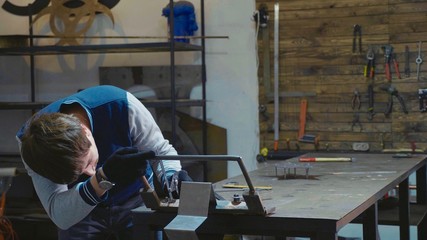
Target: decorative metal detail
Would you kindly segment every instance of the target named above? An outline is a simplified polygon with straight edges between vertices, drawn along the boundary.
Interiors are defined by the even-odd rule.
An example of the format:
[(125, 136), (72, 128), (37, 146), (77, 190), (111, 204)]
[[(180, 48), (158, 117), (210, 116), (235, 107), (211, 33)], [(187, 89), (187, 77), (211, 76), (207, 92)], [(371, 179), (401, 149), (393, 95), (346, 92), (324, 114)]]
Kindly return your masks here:
[[(95, 0), (80, 0), (76, 1), (72, 0), (65, 1), (59, 0), (52, 0), (51, 5), (42, 10), (35, 18), (34, 21), (35, 22), (45, 15), (50, 15), (49, 24), (54, 35), (60, 38), (56, 45), (77, 45), (79, 44), (76, 38), (81, 36), (88, 31), (92, 24), (97, 13), (102, 13), (108, 15), (114, 24), (114, 18), (109, 8)], [(72, 8), (68, 7), (71, 2), (80, 2), (77, 6)]]
[[(36, 14), (49, 5), (50, 1), (51, 0), (36, 0), (26, 6), (19, 6), (12, 3), (8, 0), (6, 0), (2, 6), (2, 7), (5, 11), (15, 15), (22, 16), (28, 16)], [(117, 5), (120, 0), (99, 0), (98, 2), (103, 5), (110, 9), (111, 9), (116, 5)], [(81, 1), (68, 1), (69, 5), (76, 5), (74, 4)], [(73, 6), (69, 6), (67, 7), (71, 7)]]

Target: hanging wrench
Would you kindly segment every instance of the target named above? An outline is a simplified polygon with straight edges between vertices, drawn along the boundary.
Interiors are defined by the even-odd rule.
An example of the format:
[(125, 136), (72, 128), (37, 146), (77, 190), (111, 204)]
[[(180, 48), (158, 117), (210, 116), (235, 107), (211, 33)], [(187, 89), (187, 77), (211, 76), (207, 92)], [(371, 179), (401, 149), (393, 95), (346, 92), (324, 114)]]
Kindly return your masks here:
[(405, 47), (405, 75), (406, 77), (410, 77), (410, 54), (409, 47), (407, 44)]
[(421, 56), (421, 48), (422, 42), (420, 41), (418, 45), (418, 57), (416, 58), (417, 70), (417, 80), (419, 80), (419, 78), (420, 66), (423, 61), (423, 60)]

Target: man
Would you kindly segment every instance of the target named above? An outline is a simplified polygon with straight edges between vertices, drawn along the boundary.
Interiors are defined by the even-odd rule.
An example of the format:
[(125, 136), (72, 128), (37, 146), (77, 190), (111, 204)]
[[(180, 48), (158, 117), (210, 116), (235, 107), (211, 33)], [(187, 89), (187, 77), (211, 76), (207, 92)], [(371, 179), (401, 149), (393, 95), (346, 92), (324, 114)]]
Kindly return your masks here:
[[(109, 239), (113, 236), (117, 239), (131, 239), (132, 230), (131, 210), (143, 204), (139, 192), (142, 187), (141, 176), (145, 176), (152, 185), (154, 176), (163, 179), (162, 170), (158, 161), (147, 161), (157, 155), (177, 155), (176, 151), (163, 136), (149, 111), (131, 94), (117, 87), (103, 86), (92, 87), (52, 103), (35, 114), (19, 131), (17, 135), (23, 161), (28, 173), (31, 177), (36, 191), (48, 215), (59, 228), (58, 233), (60, 240), (83, 239)], [(181, 180), (191, 180), (181, 166), (180, 161), (164, 161), (164, 169), (168, 180), (179, 175)]]

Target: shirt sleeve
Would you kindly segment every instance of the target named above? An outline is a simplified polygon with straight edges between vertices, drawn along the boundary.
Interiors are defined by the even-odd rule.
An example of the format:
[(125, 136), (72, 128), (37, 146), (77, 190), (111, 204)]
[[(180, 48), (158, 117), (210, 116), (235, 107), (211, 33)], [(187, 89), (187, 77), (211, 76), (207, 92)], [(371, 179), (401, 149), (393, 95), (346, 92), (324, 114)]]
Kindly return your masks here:
[[(135, 96), (128, 92), (129, 112), (129, 119), (130, 133), (135, 147), (142, 151), (153, 150), (158, 156), (165, 155), (177, 155), (177, 151), (175, 149), (164, 137), (159, 127), (150, 112)], [(171, 175), (175, 172), (181, 170), (181, 163), (177, 160), (164, 160), (163, 163), (167, 177)], [(162, 178), (162, 174), (161, 167), (158, 161), (150, 161), (151, 165), (156, 173), (156, 177)]]
[[(43, 177), (35, 172), (25, 163), (24, 159), (22, 159), (28, 174), (31, 178), (36, 192), (46, 212), (53, 222), (61, 229), (67, 229), (80, 221), (90, 213), (98, 203), (102, 201), (95, 193), (89, 182), (81, 182), (69, 190), (67, 184), (57, 184)], [(20, 138), (17, 138), (19, 147), (21, 146)]]

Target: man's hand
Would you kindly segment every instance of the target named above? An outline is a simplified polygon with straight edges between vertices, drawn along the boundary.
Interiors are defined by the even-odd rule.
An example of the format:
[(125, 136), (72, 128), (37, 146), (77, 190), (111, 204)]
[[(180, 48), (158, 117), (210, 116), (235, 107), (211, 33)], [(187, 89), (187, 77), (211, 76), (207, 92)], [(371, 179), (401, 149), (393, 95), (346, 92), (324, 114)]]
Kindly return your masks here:
[(141, 176), (145, 175), (147, 164), (146, 160), (151, 159), (155, 157), (155, 153), (153, 151), (139, 152), (137, 148), (131, 147), (126, 147), (124, 148), (120, 148), (109, 157), (102, 167), (104, 173), (106, 178), (110, 181), (120, 185), (126, 185), (132, 183)]
[(185, 170), (181, 170), (174, 173), (172, 176), (168, 177), (169, 189), (171, 190), (168, 191), (166, 183), (164, 188), (166, 193), (168, 197), (169, 195), (169, 191), (172, 193), (173, 198), (178, 199), (179, 199), (180, 192), (181, 188), (181, 183), (184, 181), (188, 181), (192, 182), (193, 181), (192, 179)]

